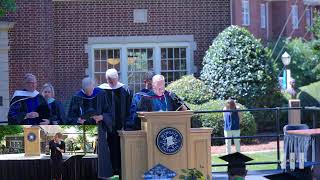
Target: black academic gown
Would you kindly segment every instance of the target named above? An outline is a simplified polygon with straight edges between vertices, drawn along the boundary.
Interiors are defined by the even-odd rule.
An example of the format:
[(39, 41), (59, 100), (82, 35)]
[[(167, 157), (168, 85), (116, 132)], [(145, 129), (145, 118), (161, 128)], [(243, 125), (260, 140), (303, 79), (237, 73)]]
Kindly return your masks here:
[[(45, 99), (42, 95), (40, 95), (38, 91), (30, 92), (23, 90), (21, 91), (19, 90), (14, 93), (12, 100), (10, 102), (10, 106), (8, 114), (8, 124), (13, 125), (38, 125), (41, 121), (42, 123), (42, 119), (49, 119), (50, 115), (50, 111), (47, 103)], [(24, 119), (27, 113), (29, 113), (30, 112), (36, 112), (40, 113), (38, 118), (34, 118)]]
[[(108, 144), (107, 139), (107, 131), (111, 131), (112, 121), (109, 105), (105, 96), (104, 91), (98, 88), (95, 88), (92, 96), (86, 96), (82, 90), (73, 96), (71, 102), (68, 115), (69, 119), (70, 120), (68, 124), (77, 124), (78, 117), (85, 116), (86, 112), (94, 110), (97, 115), (103, 115), (103, 121), (98, 123), (98, 140), (99, 138), (98, 145), (98, 177), (105, 179), (112, 176), (112, 169), (110, 157), (110, 153)], [(95, 124), (95, 121), (93, 119), (87, 118), (85, 124)]]
[(111, 161), (112, 161), (113, 173), (116, 174), (121, 175), (121, 157), (120, 142), (120, 138), (117, 131), (120, 130), (125, 129), (126, 123), (127, 121), (130, 117), (130, 109), (132, 98), (132, 94), (131, 92), (124, 84), (118, 83), (116, 87), (112, 89), (108, 84), (103, 84), (99, 86), (101, 88), (105, 90), (106, 97), (111, 104), (110, 103), (111, 108), (112, 118), (112, 131), (108, 131), (108, 141), (110, 149)]
[(56, 100), (54, 100), (54, 101), (48, 104), (50, 109), (50, 119), (51, 125), (53, 121), (55, 121), (60, 125), (66, 124), (67, 120), (65, 113), (64, 108), (61, 102), (60, 102)]

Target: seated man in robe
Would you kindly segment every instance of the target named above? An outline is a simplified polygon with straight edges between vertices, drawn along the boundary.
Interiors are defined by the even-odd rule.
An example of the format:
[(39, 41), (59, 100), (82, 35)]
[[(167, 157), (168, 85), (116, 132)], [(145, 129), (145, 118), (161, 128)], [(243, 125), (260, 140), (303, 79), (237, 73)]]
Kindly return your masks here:
[(49, 119), (50, 114), (50, 110), (46, 101), (44, 97), (36, 90), (37, 86), (37, 78), (33, 74), (27, 73), (24, 78), (24, 89), (15, 91), (11, 101), (10, 102), (10, 106), (8, 114), (8, 123), (11, 125), (46, 125), (50, 123)]
[(70, 104), (68, 116), (71, 122), (67, 124), (98, 124), (98, 137), (99, 141), (98, 148), (98, 179), (107, 179), (112, 176), (112, 168), (111, 164), (109, 147), (107, 141), (107, 131), (111, 131), (112, 127), (112, 121), (109, 104), (105, 96), (104, 91), (99, 88), (95, 87), (95, 81), (89, 77), (82, 79), (82, 89), (77, 93), (73, 96)]
[(138, 108), (142, 111), (184, 111), (188, 109), (184, 102), (176, 95), (173, 93), (165, 90), (165, 79), (163, 75), (154, 75), (152, 79), (152, 90), (142, 97), (139, 103)]

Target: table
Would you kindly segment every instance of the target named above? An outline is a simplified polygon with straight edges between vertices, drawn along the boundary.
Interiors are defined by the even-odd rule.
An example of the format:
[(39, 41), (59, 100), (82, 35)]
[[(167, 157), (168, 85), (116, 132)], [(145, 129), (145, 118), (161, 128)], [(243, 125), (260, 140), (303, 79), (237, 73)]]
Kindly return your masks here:
[[(314, 164), (320, 163), (320, 128), (316, 129), (293, 130), (288, 130), (284, 137), (284, 162), (282, 166), (283, 170), (286, 166), (284, 165), (287, 161), (288, 154), (290, 153), (294, 153), (296, 163), (298, 159), (299, 165), (300, 163), (299, 169), (303, 169), (303, 166), (301, 166), (301, 163), (304, 164), (300, 158), (299, 153), (301, 157), (302, 155), (304, 160), (310, 162)], [(320, 175), (320, 167), (318, 166), (314, 166), (313, 170), (316, 175)]]
[[(50, 156), (48, 155), (25, 157), (24, 154), (8, 154), (4, 155), (0, 155), (0, 179), (7, 180), (34, 180), (38, 179), (45, 180), (50, 180), (51, 171), (50, 162)], [(97, 155), (86, 155), (78, 162), (76, 168), (72, 162), (64, 165), (63, 176), (63, 180), (74, 180), (74, 173), (75, 167), (77, 170), (77, 179), (82, 180), (88, 179), (93, 180), (97, 180)], [(72, 156), (68, 155), (64, 155), (63, 158), (65, 160), (69, 159)]]

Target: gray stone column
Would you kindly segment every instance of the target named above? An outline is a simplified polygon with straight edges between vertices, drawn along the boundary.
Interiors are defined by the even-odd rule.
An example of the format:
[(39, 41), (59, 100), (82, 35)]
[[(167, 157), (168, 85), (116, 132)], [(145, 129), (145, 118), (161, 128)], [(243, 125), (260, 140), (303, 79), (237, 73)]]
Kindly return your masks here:
[(8, 53), (9, 49), (8, 42), (9, 42), (8, 35), (8, 30), (13, 27), (14, 23), (10, 22), (6, 22), (0, 21), (0, 121), (7, 121), (7, 114), (9, 107), (9, 62)]

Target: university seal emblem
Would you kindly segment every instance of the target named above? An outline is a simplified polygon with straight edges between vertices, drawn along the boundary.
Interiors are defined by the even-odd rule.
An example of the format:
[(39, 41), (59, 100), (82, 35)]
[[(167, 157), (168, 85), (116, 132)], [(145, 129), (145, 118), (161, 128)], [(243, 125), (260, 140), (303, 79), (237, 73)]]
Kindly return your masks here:
[(32, 133), (28, 133), (27, 136), (27, 140), (31, 142), (35, 141), (37, 137), (36, 136), (35, 134), (31, 132)]
[(170, 155), (177, 154), (175, 153), (179, 152), (183, 145), (183, 137), (179, 130), (175, 129), (177, 128), (168, 127), (163, 129), (158, 133), (156, 140), (156, 145), (160, 152), (164, 153), (162, 154)]

